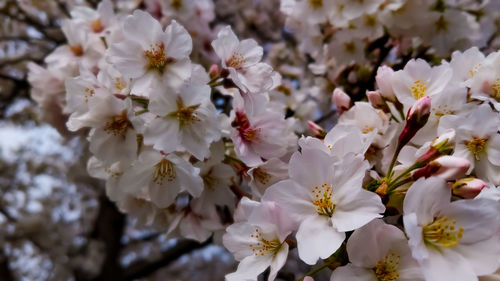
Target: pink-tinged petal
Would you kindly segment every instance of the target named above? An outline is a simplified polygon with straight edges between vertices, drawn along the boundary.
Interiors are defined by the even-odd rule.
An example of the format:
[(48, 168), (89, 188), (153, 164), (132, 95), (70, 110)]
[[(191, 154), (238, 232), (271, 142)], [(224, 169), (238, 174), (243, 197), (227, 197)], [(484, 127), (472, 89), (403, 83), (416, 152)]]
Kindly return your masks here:
[(106, 57), (107, 61), (115, 67), (120, 73), (129, 78), (136, 78), (141, 76), (145, 73), (146, 69), (146, 61), (143, 55), (144, 50), (139, 44), (132, 41), (123, 42), (114, 44), (113, 43), (110, 47), (108, 56)]
[(376, 281), (378, 280), (372, 269), (358, 267), (352, 264), (348, 264), (338, 268), (334, 270), (331, 276), (330, 281)]
[(211, 44), (214, 50), (217, 55), (222, 61), (223, 67), (227, 67), (225, 63), (232, 55), (234, 51), (239, 45), (239, 41), (238, 39), (232, 30), (230, 26), (226, 26), (221, 30), (219, 32), (216, 39)]
[(332, 178), (331, 174), (333, 166), (333, 161), (328, 154), (320, 150), (307, 149), (301, 153), (297, 152), (292, 155), (289, 167), (289, 177), (302, 186), (311, 190), (316, 186), (330, 183)]
[(494, 272), (499, 268), (500, 264), (500, 238), (497, 234), (489, 239), (485, 240), (469, 245), (459, 245), (456, 249), (457, 252), (466, 259), (477, 275), (485, 275), (490, 274)]
[(489, 238), (497, 233), (500, 227), (497, 213), (498, 203), (492, 200), (486, 199), (477, 199), (473, 200), (461, 200), (452, 202), (448, 207), (440, 212), (441, 215), (446, 216), (450, 219), (456, 220), (455, 229), (463, 228), (463, 237), (459, 240), (459, 244), (463, 243), (468, 244), (476, 243)]
[(167, 120), (163, 118), (159, 117), (150, 121), (147, 126), (144, 133), (144, 144), (149, 145), (154, 145), (154, 148), (165, 153), (169, 153), (177, 150), (178, 146), (180, 145), (179, 140), (179, 125), (177, 120)]
[(131, 94), (141, 96), (149, 96), (152, 91), (160, 86), (159, 81), (159, 76), (157, 73), (153, 72), (147, 72), (143, 75), (133, 80), (131, 84)]
[(242, 223), (236, 223), (231, 225), (227, 228), (225, 233), (222, 238), (223, 244), (234, 256), (236, 260), (240, 261), (249, 256), (254, 255), (251, 248), (248, 246), (251, 244), (257, 244), (258, 240), (250, 235), (255, 233), (255, 226), (248, 223)]
[(431, 177), (427, 179), (421, 178), (412, 185), (406, 195), (403, 206), (404, 214), (416, 213), (418, 218), (418, 224), (423, 225), (432, 222), (436, 213), (449, 204), (451, 197), (451, 191), (444, 180), (436, 177)]
[(243, 67), (248, 67), (257, 63), (261, 60), (263, 53), (263, 48), (259, 46), (257, 42), (255, 40), (251, 39), (246, 39), (241, 41), (235, 51), (236, 52), (242, 55), (245, 61), (242, 66)]
[(315, 264), (319, 258), (324, 259), (328, 257), (336, 251), (341, 245), (345, 238), (345, 233), (336, 231), (331, 225), (329, 218), (325, 216), (315, 215), (316, 216), (311, 216), (303, 221), (299, 227), (296, 235), (298, 247), (298, 253), (301, 260), (310, 265)]
[(282, 247), (281, 248), (278, 253), (274, 257), (270, 266), (270, 271), (268, 279), (268, 281), (273, 281), (276, 277), (279, 271), (284, 265), (287, 259), (289, 250), (289, 247), (287, 243), (283, 243)]
[(404, 223), (405, 231), (409, 239), (409, 245), (411, 249), (413, 258), (417, 260), (421, 260), (429, 258), (429, 251), (425, 245), (423, 239), (422, 231), (423, 231), (422, 227), (418, 225), (418, 219), (416, 213), (411, 213), (409, 214), (405, 214), (403, 218)]
[(128, 41), (132, 40), (140, 44), (145, 51), (150, 48), (151, 44), (159, 43), (161, 34), (163, 33), (162, 28), (159, 22), (155, 19), (148, 13), (144, 11), (140, 10), (135, 10), (133, 15), (129, 16), (125, 19), (124, 26), (124, 34)]
[(486, 152), (488, 156), (488, 160), (493, 164), (497, 166), (500, 166), (500, 136), (499, 134), (495, 134), (491, 136), (491, 137), (488, 141), (487, 147), (486, 148)]
[(478, 280), (477, 277), (468, 261), (458, 254), (453, 251), (444, 250), (446, 251), (429, 250), (430, 255), (429, 258), (420, 263), (426, 281), (441, 281), (445, 280), (462, 281), (469, 281)]
[(268, 255), (262, 256), (256, 256), (252, 255), (247, 257), (241, 261), (236, 272), (226, 275), (225, 277), (227, 281), (232, 281), (253, 280), (257, 280), (257, 276), (261, 273), (268, 267), (269, 267), (272, 261), (272, 257)]
[(391, 248), (395, 248), (398, 249), (399, 244), (405, 244), (407, 247), (407, 241), (404, 233), (395, 226), (384, 223), (383, 220), (375, 219), (352, 234), (347, 243), (347, 249), (350, 262), (359, 267), (372, 268), (381, 260), (383, 260)]
[(263, 201), (273, 201), (278, 203), (281, 208), (294, 220), (297, 222), (301, 221), (312, 215), (317, 214), (317, 210), (312, 203), (310, 197), (310, 190), (306, 189), (295, 182), (291, 180), (283, 180), (269, 187), (264, 194), (262, 198)]
[(162, 41), (165, 43), (166, 56), (171, 57), (175, 59), (183, 59), (187, 58), (191, 54), (192, 48), (192, 39), (191, 37), (184, 27), (179, 24), (174, 20), (166, 27), (165, 32), (162, 37)]
[(350, 202), (342, 202), (337, 205), (336, 206), (332, 216), (332, 221), (336, 230), (343, 232), (354, 230), (366, 224), (376, 218), (382, 217), (382, 213), (385, 211), (385, 207), (381, 201), (380, 197), (375, 193), (362, 189), (355, 193), (357, 199)]
[(177, 88), (179, 87), (190, 77), (192, 68), (191, 67), (191, 62), (189, 58), (185, 58), (183, 59), (179, 59), (174, 63), (166, 65), (166, 69), (162, 77), (162, 84), (170, 87)]

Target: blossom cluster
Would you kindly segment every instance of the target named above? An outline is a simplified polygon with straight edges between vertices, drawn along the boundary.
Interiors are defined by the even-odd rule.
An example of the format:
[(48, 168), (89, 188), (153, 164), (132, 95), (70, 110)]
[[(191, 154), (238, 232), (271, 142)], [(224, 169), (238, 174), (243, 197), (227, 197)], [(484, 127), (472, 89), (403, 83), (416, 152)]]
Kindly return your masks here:
[[(293, 78), (293, 66), (284, 64), (276, 68), (286, 73), (284, 77), (263, 59), (264, 49), (253, 39), (240, 39), (227, 24), (212, 27), (213, 3), (207, 0), (147, 2), (148, 11), (136, 10), (130, 15), (115, 13), (111, 1), (105, 0), (95, 9), (76, 7), (62, 26), (68, 42), (45, 59), (46, 67), (30, 64), (31, 92), (53, 124), (87, 136), (91, 157), (88, 161), (88, 174), (106, 180), (106, 194), (124, 212), (137, 219), (139, 223), (159, 229), (172, 237), (184, 237), (202, 242), (212, 237), (227, 248), (240, 263), (236, 271), (226, 276), (226, 280), (254, 280), (269, 267), (268, 280), (273, 281), (289, 258), (289, 251), (297, 249), (299, 259), (310, 266), (324, 260), (319, 269), (332, 267), (331, 280), (473, 280), (496, 271), (500, 264), (500, 165), (500, 51), (485, 55), (476, 47), (452, 53), (451, 58), (432, 65), (422, 59), (410, 59), (400, 71), (381, 65), (374, 74), (377, 88), (366, 92), (365, 101), (353, 101), (341, 87), (336, 87), (326, 101), (314, 79), (305, 75)], [(299, 49), (316, 59), (335, 60), (338, 65), (364, 61), (352, 55), (367, 41), (382, 36), (385, 28), (393, 36), (421, 36), (441, 53), (462, 43), (466, 46), (476, 44), (485, 38), (462, 37), (482, 25), (456, 1), (381, 1), (301, 1), (283, 0), (281, 7), (287, 18), (287, 26), (301, 38)], [(334, 127), (327, 131), (310, 119), (319, 111), (329, 107), (333, 102), (340, 117)], [(349, 55), (335, 52), (352, 48), (354, 52)], [(424, 32), (429, 25), (437, 27), (434, 33)], [(317, 60), (310, 68), (320, 68)]]

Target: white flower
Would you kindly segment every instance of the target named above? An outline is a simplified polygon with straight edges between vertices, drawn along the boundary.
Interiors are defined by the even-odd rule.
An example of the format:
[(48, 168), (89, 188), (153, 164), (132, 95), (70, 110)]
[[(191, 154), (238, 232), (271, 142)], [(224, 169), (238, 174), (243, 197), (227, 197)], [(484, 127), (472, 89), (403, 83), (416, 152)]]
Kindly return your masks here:
[(500, 184), (500, 136), (497, 132), (499, 128), (500, 120), (500, 114), (492, 110), (488, 104), (483, 104), (469, 112), (465, 112), (457, 116), (446, 116), (442, 118), (439, 128), (440, 132), (449, 128), (455, 129), (456, 133), (456, 144), (454, 156), (465, 158), (469, 160), (471, 164), (468, 173), (471, 173), (473, 169), (479, 178), (486, 179), (496, 185)]
[(273, 184), (288, 177), (288, 165), (279, 159), (277, 158), (272, 158), (262, 164), (252, 168), (247, 171), (248, 175), (250, 176), (250, 180), (249, 184), (252, 190), (252, 194), (258, 198), (262, 196), (267, 188)]
[(290, 179), (278, 182), (266, 190), (263, 199), (277, 202), (291, 217), (299, 225), (297, 235), (299, 257), (308, 264), (315, 264), (318, 258), (327, 258), (337, 250), (345, 238), (345, 232), (359, 228), (375, 218), (380, 217), (385, 208), (377, 194), (362, 189), (362, 182), (369, 165), (361, 156), (347, 155), (339, 162), (335, 162), (330, 155), (321, 150), (315, 149), (307, 149), (303, 147), (302, 153), (297, 152), (292, 155), (289, 166), (289, 173)]
[(189, 56), (192, 49), (192, 39), (186, 30), (180, 25), (176, 21), (172, 21), (170, 25), (163, 31), (160, 23), (156, 20), (148, 13), (137, 9), (133, 14), (125, 19), (124, 26), (124, 41), (119, 43), (112, 44), (107, 55), (107, 60), (118, 70), (126, 76), (133, 79), (132, 93), (139, 95), (144, 95), (148, 96), (151, 89), (160, 86), (179, 87), (184, 80), (188, 79), (191, 73), (191, 68)]
[(96, 10), (83, 6), (78, 6), (74, 8), (71, 12), (71, 17), (78, 22), (82, 20), (85, 24), (86, 29), (95, 33), (102, 33), (114, 23), (115, 17), (113, 10), (113, 3), (109, 0), (103, 0), (98, 6)]
[(429, 96), (431, 99), (431, 103), (434, 102), (433, 97), (440, 94), (447, 86), (452, 77), (453, 72), (449, 65), (443, 65), (432, 67), (425, 61), (421, 59), (410, 60), (403, 69), (394, 73), (392, 79), (392, 84), (394, 92), (399, 101), (405, 106), (405, 112), (419, 99), (425, 96)]
[(409, 244), (412, 251), (412, 255), (419, 263), (426, 280), (430, 281), (439, 280), (477, 280), (477, 275), (489, 274), (495, 271), (500, 264), (500, 238), (497, 234), (499, 229), (499, 221), (497, 213), (497, 203), (492, 200), (484, 199), (461, 200), (450, 202), (451, 196), (451, 191), (444, 180), (434, 177), (425, 180), (421, 179), (415, 182), (410, 188), (404, 201), (404, 222), (405, 230), (409, 238)]
[(216, 110), (210, 99), (210, 87), (206, 85), (197, 85), (193, 83), (185, 83), (178, 91), (168, 88), (154, 93), (150, 100), (148, 108), (150, 112), (158, 117), (147, 123), (144, 135), (144, 143), (148, 145), (154, 145), (154, 149), (161, 150), (166, 153), (185, 150), (200, 160), (202, 160), (210, 154), (210, 144), (220, 138), (220, 131), (218, 123)]
[(355, 281), (360, 280), (371, 281), (408, 280), (406, 281), (419, 280), (424, 280), (417, 262), (412, 258), (407, 239), (402, 231), (393, 225), (385, 224), (381, 219), (376, 219), (361, 228), (354, 231), (347, 243), (347, 252), (349, 257), (350, 263), (345, 266), (337, 268), (331, 275), (331, 281)]
[(263, 54), (263, 50), (254, 39), (248, 39), (239, 41), (229, 25), (218, 32), (216, 40), (212, 41), (212, 46), (220, 59), (223, 67), (229, 71), (229, 78), (242, 90), (246, 92), (257, 93), (269, 90), (278, 85), (275, 80), (277, 73), (273, 72), (272, 67), (267, 64), (260, 62)]
[(500, 111), (500, 52), (496, 52), (489, 55), (483, 65), (478, 68), (474, 69), (474, 75), (468, 83), (471, 90), (471, 97), (479, 100), (486, 101), (490, 101), (494, 106), (497, 111)]
[(253, 102), (243, 102), (242, 98), (236, 95), (233, 100), (233, 106), (234, 110), (231, 114), (234, 118), (232, 122), (231, 139), (233, 140), (235, 152), (238, 157), (249, 166), (254, 166), (263, 163), (261, 157), (267, 159), (275, 158), (283, 156), (287, 151), (290, 143), (297, 141), (294, 133), (290, 130), (289, 126), (282, 113), (270, 110), (261, 105), (268, 102), (266, 97), (260, 95), (254, 97)]
[(203, 190), (203, 182), (199, 175), (199, 169), (194, 167), (187, 161), (174, 153), (170, 153), (166, 155), (156, 151), (150, 150), (146, 150), (141, 153), (136, 161), (132, 163), (131, 167), (125, 170), (120, 180), (120, 186), (127, 192), (137, 194), (143, 187), (147, 188), (151, 201), (161, 208), (167, 207), (174, 202), (174, 200), (179, 193), (185, 191), (195, 197), (199, 197)]
[(289, 247), (285, 240), (292, 230), (292, 226), (286, 213), (274, 202), (261, 202), (252, 201), (245, 197), (241, 201), (237, 211), (243, 214), (241, 218), (245, 221), (238, 221), (226, 229), (226, 233), (223, 237), (223, 244), (229, 251), (233, 253), (236, 260), (241, 261), (236, 272), (226, 275), (226, 281), (232, 281), (249, 280), (256, 281), (259, 274), (264, 271), (267, 267), (271, 266), (268, 281), (274, 280), (279, 270), (285, 264), (288, 254)]

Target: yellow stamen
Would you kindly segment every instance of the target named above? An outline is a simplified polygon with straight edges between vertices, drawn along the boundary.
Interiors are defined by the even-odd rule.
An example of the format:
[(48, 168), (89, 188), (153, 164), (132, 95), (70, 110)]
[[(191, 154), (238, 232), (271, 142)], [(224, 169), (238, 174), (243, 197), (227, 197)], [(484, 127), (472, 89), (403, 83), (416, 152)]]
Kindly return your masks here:
[(486, 146), (487, 142), (487, 139), (483, 138), (475, 137), (471, 140), (470, 141), (466, 141), (466, 146), (469, 151), (473, 154), (476, 160), (480, 160), (480, 154), (485, 151)]
[(246, 61), (246, 59), (239, 53), (234, 52), (232, 55), (226, 62), (226, 66), (235, 68), (236, 69), (240, 69)]
[(181, 127), (188, 125), (190, 125), (196, 122), (200, 121), (200, 120), (197, 116), (195, 111), (197, 110), (200, 105), (201, 104), (198, 104), (190, 106), (185, 106), (182, 99), (179, 96), (176, 101), (177, 105), (177, 111), (170, 114), (169, 116), (172, 116), (178, 119), (179, 122)]
[(177, 10), (181, 9), (183, 5), (182, 0), (172, 0), (171, 5), (172, 8)]
[(127, 116), (127, 112), (125, 109), (121, 114), (113, 116), (109, 120), (104, 127), (104, 131), (108, 133), (115, 135), (113, 136), (118, 136), (125, 137), (128, 130), (128, 129), (133, 127), (130, 121), (128, 120)]
[(440, 218), (435, 218), (434, 221), (428, 224), (423, 227), (422, 232), (424, 242), (428, 245), (435, 246), (442, 246), (448, 248), (456, 245), (461, 238), (462, 238), (464, 229), (460, 227), (461, 228), (455, 229), (456, 221), (448, 219), (448, 217), (444, 216)]
[(392, 252), (389, 252), (383, 260), (379, 261), (374, 269), (373, 269), (376, 276), (379, 281), (394, 281), (398, 279), (399, 278), (399, 274), (397, 271), (399, 264), (400, 256)]
[(426, 83), (422, 81), (418, 80), (417, 80), (415, 81), (414, 82), (412, 87), (411, 85), (411, 92), (414, 98), (417, 100), (425, 96), (426, 95), (427, 87)]
[(313, 203), (316, 207), (318, 214), (330, 217), (332, 216), (335, 209), (335, 205), (332, 201), (332, 189), (330, 185), (326, 184), (322, 184), (321, 186), (316, 186), (312, 189), (313, 197)]
[(309, 2), (310, 6), (314, 9), (318, 9), (322, 7), (323, 5), (323, 0), (309, 0)]
[(257, 168), (253, 171), (253, 175), (256, 180), (265, 185), (266, 184), (268, 183), (271, 177), (263, 168), (262, 170), (259, 166), (259, 168)]
[(165, 158), (164, 158), (154, 166), (153, 177), (153, 182), (159, 185), (161, 185), (166, 177), (167, 181), (171, 181), (175, 180), (176, 176), (176, 172), (174, 168), (174, 164), (170, 161)]
[(163, 43), (157, 43), (155, 46), (151, 45), (150, 49), (143, 52), (146, 57), (148, 62), (147, 67), (148, 69), (158, 71), (159, 73), (163, 73), (164, 72), (167, 65), (168, 64), (175, 62), (175, 59), (166, 56), (165, 52), (165, 48)]
[(256, 234), (251, 234), (250, 237), (253, 238), (258, 239), (258, 243), (249, 244), (249, 247), (252, 251), (255, 256), (262, 256), (267, 255), (274, 256), (278, 253), (281, 248), (282, 244), (277, 238), (270, 240), (265, 239), (262, 234), (260, 230), (261, 229), (256, 228), (255, 233)]

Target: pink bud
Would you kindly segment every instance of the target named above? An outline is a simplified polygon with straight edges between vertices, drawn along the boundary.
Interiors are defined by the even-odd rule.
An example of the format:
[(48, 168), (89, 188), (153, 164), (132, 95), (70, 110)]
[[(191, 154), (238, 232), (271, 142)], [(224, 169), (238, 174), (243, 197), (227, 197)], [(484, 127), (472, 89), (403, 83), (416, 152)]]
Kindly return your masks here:
[(342, 113), (350, 108), (351, 100), (351, 99), (342, 89), (338, 88), (337, 88), (333, 91), (332, 100), (332, 101), (337, 107), (339, 114), (343, 114)]
[(470, 199), (474, 198), (480, 193), (483, 188), (488, 187), (486, 183), (483, 181), (479, 179), (475, 178), (465, 178), (455, 182), (452, 186), (452, 191), (454, 195), (459, 196), (463, 198)]
[(448, 129), (442, 134), (438, 137), (432, 142), (431, 146), (427, 152), (418, 158), (417, 163), (420, 163), (422, 166), (435, 159), (440, 156), (453, 154), (455, 143), (455, 129)]
[(426, 124), (428, 119), (430, 115), (431, 106), (431, 102), (429, 96), (425, 96), (416, 101), (410, 108), (407, 115), (405, 127), (399, 137), (400, 144), (401, 146), (406, 145), (421, 128)]
[(311, 277), (309, 276), (305, 276), (307, 277), (304, 277), (303, 281), (313, 281), (315, 280)]
[(431, 176), (435, 176), (447, 180), (452, 180), (464, 177), (470, 166), (470, 162), (464, 158), (452, 156), (442, 156), (433, 161), (432, 161), (423, 168), (415, 171), (412, 176), (416, 179), (423, 177), (427, 178)]
[(307, 121), (310, 131), (311, 131), (313, 136), (318, 138), (323, 139), (326, 135), (326, 131), (320, 126), (313, 121), (309, 120)]
[(213, 66), (212, 64), (209, 70), (209, 75), (211, 79), (212, 79), (218, 76), (219, 75), (219, 71), (218, 66), (217, 64), (213, 64)]
[(385, 101), (382, 97), (380, 93), (380, 91), (367, 91), (366, 94), (369, 101), (371, 105), (375, 108), (380, 109), (387, 113), (390, 113), (390, 109)]
[(396, 97), (393, 91), (392, 86), (392, 79), (394, 72), (390, 67), (386, 66), (382, 66), (378, 68), (376, 77), (375, 78), (378, 86), (380, 90), (381, 96), (388, 100), (392, 101), (396, 101)]

